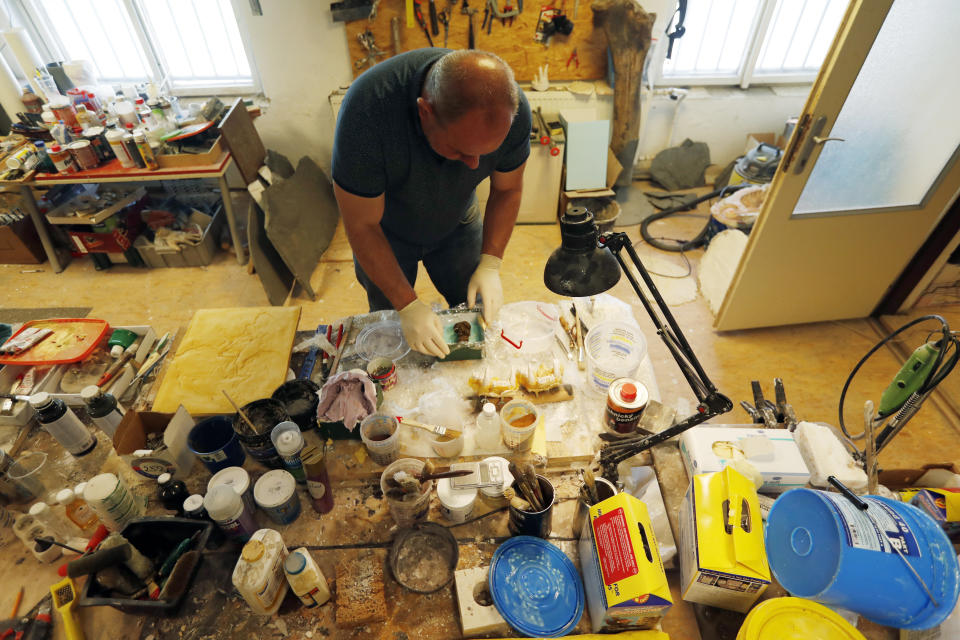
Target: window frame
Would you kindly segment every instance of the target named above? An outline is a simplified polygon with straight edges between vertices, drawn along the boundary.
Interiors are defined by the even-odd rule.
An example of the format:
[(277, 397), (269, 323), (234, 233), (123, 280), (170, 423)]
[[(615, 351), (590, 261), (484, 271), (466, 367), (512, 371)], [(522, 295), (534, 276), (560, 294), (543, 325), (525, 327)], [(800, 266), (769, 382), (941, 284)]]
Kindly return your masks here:
[(653, 82), (655, 86), (736, 86), (742, 89), (747, 89), (754, 85), (801, 84), (812, 84), (819, 72), (769, 73), (757, 72), (756, 67), (779, 0), (761, 0), (761, 6), (754, 16), (750, 29), (750, 36), (739, 64), (737, 73), (729, 74), (709, 73), (711, 74), (664, 75), (664, 66), (668, 41), (664, 37), (654, 52), (655, 58), (653, 68), (656, 72)]
[[(251, 75), (251, 82), (247, 84), (218, 84), (191, 86), (170, 86), (168, 82), (165, 88), (169, 94), (181, 97), (262, 95), (262, 81), (252, 53), (252, 43), (248, 32), (239, 16), (240, 9), (246, 6), (241, 0), (229, 0), (236, 18), (238, 30)], [(68, 60), (64, 47), (42, 9), (35, 5), (34, 0), (11, 0), (8, 5), (19, 18), (31, 37), (40, 54), (48, 60)], [(150, 77), (145, 77), (141, 81), (151, 81), (159, 85), (167, 81), (164, 60), (159, 48), (154, 45), (154, 38), (142, 4), (148, 0), (120, 0), (134, 29), (134, 33), (142, 49)], [(104, 79), (106, 84), (121, 84), (135, 80)]]

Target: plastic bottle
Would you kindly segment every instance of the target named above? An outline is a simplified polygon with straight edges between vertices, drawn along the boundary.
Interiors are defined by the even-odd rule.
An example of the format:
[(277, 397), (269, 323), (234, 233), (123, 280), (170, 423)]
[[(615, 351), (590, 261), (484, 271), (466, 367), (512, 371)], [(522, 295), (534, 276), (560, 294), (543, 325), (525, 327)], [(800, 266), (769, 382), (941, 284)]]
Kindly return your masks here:
[(152, 116), (150, 108), (145, 103), (144, 98), (137, 98), (135, 101), (135, 109), (140, 122), (145, 123), (149, 122)]
[(96, 515), (82, 499), (77, 497), (76, 493), (72, 489), (66, 488), (57, 493), (56, 498), (58, 503), (63, 505), (66, 517), (78, 527), (86, 533), (92, 532), (98, 526), (99, 522)]
[(257, 529), (257, 524), (253, 514), (237, 493), (229, 486), (222, 485), (213, 488), (207, 494), (204, 499), (203, 505), (211, 519), (230, 537), (246, 541)]
[(501, 436), (501, 429), (500, 420), (496, 412), (496, 408), (493, 404), (488, 402), (483, 405), (483, 409), (476, 421), (475, 443), (481, 448), (489, 450), (495, 450), (499, 448)]
[[(182, 509), (184, 517), (200, 521), (205, 521), (213, 522), (203, 505), (204, 503), (204, 497), (198, 494), (194, 494), (187, 497), (182, 504)], [(212, 530), (207, 544), (208, 548), (215, 548), (220, 546), (224, 543), (226, 538), (224, 533), (219, 526), (214, 526)]]
[(57, 169), (47, 153), (46, 144), (42, 141), (35, 141), (34, 145), (40, 157), (39, 170), (52, 174), (56, 173)]
[(59, 144), (54, 144), (49, 148), (48, 155), (51, 161), (54, 165), (58, 173), (63, 174), (69, 174), (77, 172), (77, 166), (71, 154), (67, 150), (62, 148)]
[(137, 130), (133, 135), (136, 146), (142, 158), (146, 168), (151, 171), (159, 169), (159, 165), (147, 140), (145, 133), (141, 130)]
[(132, 168), (137, 166), (130, 154), (123, 140), (125, 133), (121, 130), (114, 127), (109, 129), (106, 134), (106, 138), (114, 155), (119, 161), (122, 167), (127, 168)]
[(180, 480), (174, 480), (170, 473), (164, 473), (157, 477), (158, 487), (158, 499), (165, 509), (177, 512), (178, 515), (182, 515), (183, 504), (189, 493), (184, 482)]
[(254, 612), (263, 615), (271, 615), (277, 611), (288, 591), (288, 582), (284, 578), (284, 563), (288, 554), (280, 533), (272, 529), (260, 529), (254, 533), (244, 547), (232, 575), (232, 582)]
[(61, 145), (65, 145), (72, 141), (72, 138), (63, 120), (59, 120), (51, 129), (51, 136)]
[(90, 385), (81, 390), (81, 397), (87, 406), (88, 415), (99, 428), (112, 439), (124, 415), (115, 397), (108, 393), (104, 393), (97, 385)]
[(79, 532), (73, 524), (67, 521), (56, 513), (44, 502), (37, 502), (31, 506), (28, 512), (30, 516), (32, 516), (58, 538), (61, 540), (76, 536)]
[(333, 497), (326, 465), (325, 446), (317, 447), (312, 446), (305, 449), (300, 453), (306, 476), (307, 487), (314, 510), (321, 515), (330, 512), (334, 505)]
[(136, 125), (138, 121), (134, 105), (124, 98), (120, 96), (114, 103), (114, 111), (122, 125)]
[(283, 461), (286, 468), (294, 478), (298, 484), (305, 484), (307, 480), (301, 459), (301, 452), (304, 446), (304, 439), (299, 427), (295, 422), (285, 421), (276, 425), (271, 432), (271, 439), (277, 452)]
[(129, 123), (125, 124), (126, 132), (122, 139), (124, 145), (133, 162), (140, 168), (146, 168), (146, 164), (140, 152), (134, 137), (134, 126)]
[(81, 130), (96, 126), (98, 122), (94, 115), (90, 112), (84, 104), (80, 104), (76, 107), (77, 111), (76, 117)]
[(77, 458), (88, 454), (94, 450), (97, 444), (97, 439), (62, 400), (50, 397), (47, 392), (41, 392), (31, 396), (29, 402), (33, 407), (43, 428), (51, 435), (70, 453)]
[(312, 556), (304, 546), (290, 553), (284, 564), (284, 569), (290, 588), (306, 607), (310, 608), (322, 605), (330, 599), (330, 592), (325, 578)]

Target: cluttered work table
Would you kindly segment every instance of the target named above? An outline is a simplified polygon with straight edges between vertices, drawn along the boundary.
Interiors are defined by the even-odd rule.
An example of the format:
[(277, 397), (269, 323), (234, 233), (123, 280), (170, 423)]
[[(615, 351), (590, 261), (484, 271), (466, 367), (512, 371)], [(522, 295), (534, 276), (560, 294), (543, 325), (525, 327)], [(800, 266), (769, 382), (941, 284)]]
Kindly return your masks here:
[[(0, 607), (24, 587), (22, 615), (48, 595), (51, 584), (63, 592), (60, 565), (78, 556), (50, 545), (41, 550), (31, 538), (33, 516), (48, 535), (82, 549), (91, 530), (70, 529), (64, 502), (19, 515), (53, 491), (87, 482), (79, 492), (107, 530), (118, 531), (153, 565), (125, 593), (88, 557), (70, 565), (76, 577), (74, 606), (53, 615), (53, 638), (78, 637), (63, 632), (70, 619), (90, 638), (421, 638), (552, 636), (647, 627), (623, 639), (734, 638), (755, 601), (787, 595), (773, 579), (749, 515), (761, 513), (755, 485), (777, 494), (787, 486), (805, 486), (810, 476), (791, 479), (781, 450), (795, 436), (781, 424), (765, 431), (753, 425), (739, 427), (749, 444), (715, 426), (700, 426), (698, 440), (683, 440), (684, 455), (700, 455), (698, 465), (717, 461), (716, 445), (762, 449), (756, 459), (773, 456), (774, 473), (749, 481), (749, 467), (701, 468), (695, 484), (675, 438), (617, 464), (618, 484), (599, 477), (599, 445), (663, 432), (679, 417), (662, 403), (643, 335), (622, 302), (606, 294), (572, 304), (514, 303), (501, 311), (498, 321), (486, 327), (474, 309), (441, 314), (452, 355), (442, 363), (407, 349), (394, 311), (365, 314), (298, 332), (299, 307), (199, 310), (182, 332), (157, 337), (149, 327), (122, 327), (136, 336), (119, 351), (131, 357), (100, 387), (125, 407), (123, 418), (87, 400), (104, 396), (77, 391), (101, 380), (113, 361), (102, 344), (118, 329), (104, 329), (95, 346), (80, 363), (60, 365), (59, 380), (43, 378), (32, 391), (58, 397), (89, 426), (97, 443), (79, 457), (66, 452), (48, 408), (40, 407), (44, 430), (24, 421), (32, 408), (16, 401), (20, 425), (6, 431), (14, 464), (43, 453), (47, 462), (38, 485), (15, 480), (9, 468), (0, 488), (22, 498), (7, 511), (16, 523), (1, 529), (0, 575), (15, 577), (0, 590)], [(732, 539), (733, 558), (689, 544), (690, 516), (724, 549), (723, 521), (692, 510), (684, 523), (688, 488), (707, 505), (743, 496), (742, 531)], [(837, 615), (808, 601), (780, 615), (816, 615), (840, 629)], [(865, 637), (894, 638), (897, 631), (859, 619)], [(700, 566), (692, 585), (688, 573), (679, 570), (692, 546)], [(617, 586), (626, 605), (604, 599), (601, 581)], [(137, 597), (136, 591), (151, 591), (157, 565), (160, 599)], [(623, 403), (613, 406), (601, 385), (612, 383)], [(458, 477), (423, 479), (423, 473), (465, 472)], [(683, 599), (698, 584), (708, 588), (694, 597), (700, 605)], [(708, 438), (705, 454), (688, 453)], [(789, 423), (789, 412), (766, 413)]]

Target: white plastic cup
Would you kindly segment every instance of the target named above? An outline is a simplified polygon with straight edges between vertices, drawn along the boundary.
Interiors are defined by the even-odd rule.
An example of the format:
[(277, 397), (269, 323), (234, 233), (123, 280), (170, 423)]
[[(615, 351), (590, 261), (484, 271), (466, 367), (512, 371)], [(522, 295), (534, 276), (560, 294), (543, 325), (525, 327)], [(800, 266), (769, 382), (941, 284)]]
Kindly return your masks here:
[(402, 470), (412, 475), (417, 475), (421, 473), (425, 465), (423, 461), (415, 459), (403, 458), (395, 461), (387, 466), (381, 476), (380, 483), (381, 489), (388, 504), (391, 515), (398, 526), (403, 527), (410, 526), (420, 520), (425, 520), (429, 511), (430, 498), (434, 482), (430, 480), (421, 483), (421, 494), (415, 500), (405, 501), (400, 501), (389, 498), (386, 493), (390, 487), (387, 483), (387, 479), (392, 477), (395, 473)]
[[(501, 426), (501, 435), (504, 443), (508, 448), (516, 450), (528, 450), (531, 446), (534, 433), (541, 419), (541, 415), (533, 404), (524, 400), (512, 400), (505, 405), (500, 412)], [(526, 427), (516, 427), (512, 425), (511, 421), (531, 413), (535, 416), (533, 423)]]
[(438, 456), (448, 458), (458, 456), (462, 450), (464, 445), (464, 436), (462, 432), (459, 436), (453, 439), (441, 440), (439, 436), (432, 436), (431, 445), (434, 451)]
[(646, 339), (641, 330), (635, 325), (616, 321), (607, 321), (597, 325), (590, 330), (585, 339), (585, 348), (587, 359), (587, 371), (588, 387), (596, 393), (606, 395), (610, 384), (615, 380), (626, 377), (633, 377), (647, 353)]
[(360, 434), (370, 456), (377, 464), (388, 465), (397, 460), (400, 450), (400, 435), (399, 423), (395, 417), (381, 414), (373, 414), (364, 419), (360, 426)]

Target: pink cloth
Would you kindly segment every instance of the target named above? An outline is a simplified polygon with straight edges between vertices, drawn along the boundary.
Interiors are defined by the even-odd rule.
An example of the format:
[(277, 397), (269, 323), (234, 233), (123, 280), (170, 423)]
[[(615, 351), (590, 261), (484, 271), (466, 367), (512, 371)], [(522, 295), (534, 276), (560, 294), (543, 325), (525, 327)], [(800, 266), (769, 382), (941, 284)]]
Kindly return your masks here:
[(376, 387), (366, 372), (356, 369), (334, 375), (323, 385), (317, 411), (319, 422), (337, 422), (342, 421), (346, 428), (352, 431), (362, 420), (376, 411)]

